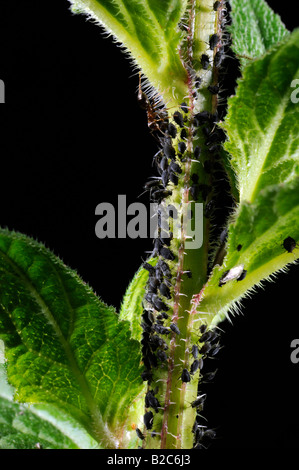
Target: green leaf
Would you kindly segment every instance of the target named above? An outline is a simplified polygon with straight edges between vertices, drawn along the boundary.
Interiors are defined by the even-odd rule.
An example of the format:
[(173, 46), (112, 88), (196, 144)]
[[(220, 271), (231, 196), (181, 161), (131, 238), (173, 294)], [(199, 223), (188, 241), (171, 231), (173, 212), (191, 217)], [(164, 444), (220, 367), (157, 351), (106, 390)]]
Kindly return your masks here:
[(23, 235), (5, 230), (0, 230), (0, 336), (6, 344), (6, 355), (8, 366), (8, 380), (16, 389), (16, 397), (20, 402), (53, 404), (71, 415), (83, 425), (94, 438), (106, 447), (116, 447), (131, 405), (142, 388), (142, 382), (140, 376), (140, 345), (132, 340), (127, 322), (119, 322), (114, 309), (105, 305), (79, 277), (75, 272), (65, 266), (61, 261), (42, 245)]
[[(127, 289), (122, 302), (119, 318), (126, 321), (130, 322), (131, 328), (132, 338), (141, 341), (142, 336), (141, 317), (143, 310), (142, 302), (145, 294), (145, 289), (147, 281), (149, 276), (149, 272), (141, 266), (136, 273), (133, 278)], [(157, 259), (152, 259), (146, 261), (153, 266), (157, 263)]]
[(270, 48), (284, 39), (289, 33), (278, 15), (274, 13), (264, 0), (230, 0), (231, 10), (232, 24), (229, 29), (232, 36), (232, 49), (239, 57), (242, 65), (246, 65), (251, 60), (259, 57), (265, 54)]
[(99, 448), (98, 444), (76, 420), (52, 406), (41, 405), (37, 406), (30, 406), (14, 402), (12, 392), (7, 394), (8, 386), (4, 383), (5, 371), (3, 365), (0, 366), (0, 449), (86, 449)]
[(134, 61), (138, 65), (154, 87), (161, 92), (165, 92), (169, 100), (173, 100), (173, 92), (178, 95), (178, 100), (182, 100), (187, 91), (186, 78), (186, 71), (183, 66), (180, 58), (178, 48), (181, 38), (181, 32), (177, 26), (186, 9), (188, 0), (70, 0), (73, 13), (84, 13), (101, 25), (119, 41), (126, 51), (130, 53)]
[(57, 408), (51, 405), (31, 405), (16, 403), (14, 400), (14, 388), (8, 384), (4, 355), (4, 344), (0, 340), (0, 444), (0, 448), (5, 449), (36, 449), (40, 448), (45, 449), (86, 449), (99, 448), (98, 444), (77, 421)]
[(231, 163), (237, 177), (240, 195), (240, 201), (245, 200), (252, 203), (265, 186), (291, 181), (299, 174), (299, 106), (290, 98), (294, 90), (292, 83), (299, 75), (299, 30), (295, 30), (281, 45), (277, 46), (264, 57), (253, 62), (245, 68), (235, 96), (229, 99), (227, 116), (224, 127), (229, 139), (225, 144), (225, 148), (231, 155)]
[[(299, 241), (299, 177), (291, 182), (269, 187), (261, 191), (253, 204), (245, 201), (239, 207), (234, 220), (229, 226), (229, 235), (227, 243), (227, 255), (222, 266), (216, 265), (204, 292), (204, 299), (200, 305), (200, 309), (208, 312), (214, 316), (213, 324), (223, 319), (228, 310), (237, 310), (238, 303), (242, 297), (254, 290), (254, 286), (259, 286), (261, 280), (273, 278), (273, 272), (284, 271), (287, 265), (296, 261), (299, 257), (298, 245)], [(246, 270), (246, 277), (242, 280), (232, 279), (219, 287), (219, 283), (227, 271), (240, 267), (239, 272)], [(291, 253), (287, 251), (283, 243), (290, 236), (297, 244)]]

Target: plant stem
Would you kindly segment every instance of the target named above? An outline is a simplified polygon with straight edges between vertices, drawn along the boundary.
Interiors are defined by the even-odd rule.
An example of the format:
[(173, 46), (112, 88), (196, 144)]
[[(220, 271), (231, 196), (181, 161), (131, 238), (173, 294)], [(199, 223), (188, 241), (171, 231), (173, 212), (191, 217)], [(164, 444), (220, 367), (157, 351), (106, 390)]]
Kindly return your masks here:
[[(207, 144), (207, 132), (205, 127), (196, 122), (196, 114), (205, 111), (211, 116), (215, 113), (217, 105), (217, 97), (206, 88), (216, 82), (218, 73), (213, 63), (214, 56), (221, 42), (212, 50), (209, 45), (210, 37), (219, 32), (219, 18), (222, 13), (213, 10), (214, 0), (191, 0), (184, 21), (187, 30), (186, 39), (181, 45), (180, 56), (188, 75), (188, 95), (186, 99), (188, 111), (185, 116), (185, 127), (187, 136), (185, 158), (177, 159), (182, 169), (182, 175), (177, 186), (171, 186), (172, 195), (165, 200), (165, 205), (174, 204), (179, 207), (177, 219), (180, 229), (177, 238), (172, 240), (171, 249), (177, 256), (177, 262), (169, 262), (175, 277), (173, 291), (173, 298), (171, 322), (179, 328), (180, 334), (173, 333), (169, 342), (168, 363), (154, 372), (152, 388), (159, 387), (158, 397), (163, 406), (163, 416), (155, 417), (154, 427), (161, 430), (161, 449), (187, 449), (193, 447), (192, 427), (196, 416), (196, 408), (192, 408), (190, 404), (198, 396), (199, 369), (191, 377), (191, 381), (182, 382), (182, 372), (184, 368), (190, 372), (190, 367), (194, 359), (191, 354), (192, 346), (199, 341), (198, 327), (203, 323), (209, 324), (210, 320), (207, 315), (197, 312), (196, 307), (203, 296), (203, 288), (207, 280), (210, 236), (210, 222), (207, 210), (213, 194), (211, 173), (206, 170), (206, 162), (211, 163), (214, 157)], [(201, 223), (202, 237), (201, 247), (188, 242), (193, 236), (192, 226), (196, 228)], [(146, 446), (154, 448), (158, 444), (148, 435)], [(195, 203), (200, 203), (205, 215), (200, 217)], [(208, 57), (209, 65), (202, 64), (202, 54)], [(181, 139), (177, 137), (173, 142), (176, 148)], [(192, 186), (203, 188), (194, 194)], [(191, 209), (191, 225), (187, 220)], [(196, 153), (201, 148), (200, 159)], [(176, 110), (182, 112), (178, 105)]]

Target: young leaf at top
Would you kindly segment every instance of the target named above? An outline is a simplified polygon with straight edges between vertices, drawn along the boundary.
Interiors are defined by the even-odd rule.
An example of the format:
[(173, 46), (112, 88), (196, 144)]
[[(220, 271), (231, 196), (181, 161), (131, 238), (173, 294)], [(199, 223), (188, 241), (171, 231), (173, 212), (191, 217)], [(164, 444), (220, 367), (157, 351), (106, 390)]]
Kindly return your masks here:
[(237, 55), (240, 61), (243, 66), (251, 62), (251, 60), (262, 56), (273, 46), (283, 40), (289, 33), (280, 19), (279, 15), (274, 13), (264, 0), (230, 0), (231, 9), (232, 25), (228, 28), (232, 36), (232, 49)]
[(295, 30), (281, 45), (277, 46), (262, 59), (256, 60), (245, 68), (235, 96), (228, 100), (228, 114), (224, 124), (224, 128), (228, 136), (225, 148), (231, 155), (231, 163), (237, 177), (241, 200), (252, 202), (263, 188), (270, 185), (291, 181), (299, 174), (299, 106), (291, 99), (291, 95), (294, 90), (291, 86), (292, 82), (299, 76), (299, 30)]
[(178, 48), (181, 38), (181, 33), (178, 27), (178, 23), (183, 15), (187, 5), (187, 0), (70, 0), (73, 13), (84, 13), (101, 25), (116, 38), (130, 55), (149, 81), (159, 92), (163, 92), (164, 98), (170, 106), (175, 94), (178, 101), (182, 100), (187, 91), (186, 72), (180, 59)]
[(22, 235), (4, 230), (0, 230), (0, 337), (6, 345), (6, 352), (8, 380), (16, 389), (16, 397), (20, 402), (53, 404), (74, 417), (95, 439), (106, 447), (117, 447), (121, 437), (130, 406), (142, 389), (139, 344), (132, 340), (127, 322), (120, 322), (113, 308), (106, 306), (78, 276), (75, 272), (65, 266), (61, 261), (42, 245)]

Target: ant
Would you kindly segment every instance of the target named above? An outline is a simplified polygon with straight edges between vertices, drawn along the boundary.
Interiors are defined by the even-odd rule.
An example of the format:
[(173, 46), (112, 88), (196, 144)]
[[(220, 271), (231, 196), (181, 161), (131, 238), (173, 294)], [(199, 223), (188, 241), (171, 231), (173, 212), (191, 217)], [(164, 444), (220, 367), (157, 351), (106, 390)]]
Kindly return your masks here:
[(141, 85), (141, 73), (139, 73), (139, 85), (137, 98), (139, 102), (141, 108), (146, 110), (149, 130), (150, 129), (151, 133), (156, 132), (160, 132), (164, 134), (163, 130), (166, 130), (166, 126), (168, 125), (168, 118), (167, 111), (159, 106), (161, 106), (161, 99), (153, 103), (150, 100), (147, 96), (142, 90)]

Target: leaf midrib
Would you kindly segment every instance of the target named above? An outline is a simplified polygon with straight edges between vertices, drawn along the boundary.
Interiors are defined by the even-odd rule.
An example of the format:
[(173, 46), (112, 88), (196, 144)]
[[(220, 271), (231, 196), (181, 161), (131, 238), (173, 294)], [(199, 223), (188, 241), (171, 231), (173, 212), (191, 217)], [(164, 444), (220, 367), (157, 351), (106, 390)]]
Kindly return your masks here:
[[(256, 114), (254, 114), (254, 120), (264, 137), (263, 140), (264, 143), (258, 148), (259, 158), (253, 158), (249, 155), (245, 160), (250, 163), (249, 171), (244, 174), (243, 179), (243, 184), (240, 185), (240, 200), (243, 201), (253, 202), (258, 195), (259, 182), (263, 175), (263, 168), (267, 160), (270, 151), (272, 147), (275, 136), (284, 118), (285, 113), (285, 109), (289, 101), (289, 95), (286, 94), (281, 100), (276, 112), (266, 129), (261, 129), (257, 119)], [(241, 137), (239, 137), (241, 142), (242, 142)]]

